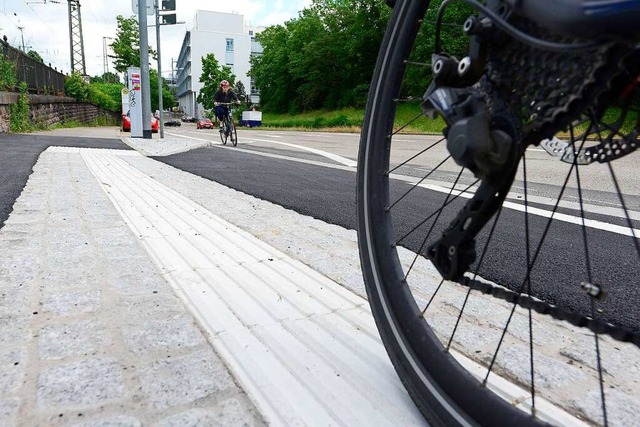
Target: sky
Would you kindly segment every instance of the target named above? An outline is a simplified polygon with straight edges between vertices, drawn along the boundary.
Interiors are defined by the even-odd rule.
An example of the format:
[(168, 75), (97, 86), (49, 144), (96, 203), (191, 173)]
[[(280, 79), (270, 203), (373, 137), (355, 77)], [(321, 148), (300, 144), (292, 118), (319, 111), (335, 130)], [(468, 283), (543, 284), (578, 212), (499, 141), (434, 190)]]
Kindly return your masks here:
[[(65, 73), (70, 73), (70, 44), (67, 0), (0, 0), (0, 34), (5, 35), (11, 45), (21, 49), (24, 41), (25, 51), (34, 50), (39, 53), (46, 63)], [(192, 28), (196, 10), (205, 10), (229, 13), (237, 13), (243, 15), (247, 25), (256, 26), (266, 26), (280, 24), (298, 16), (299, 11), (310, 5), (311, 0), (176, 0), (176, 8), (177, 20), (182, 24), (160, 26), (161, 61), (162, 74), (167, 77), (171, 74), (171, 61), (177, 59), (185, 33)], [(80, 7), (86, 71), (89, 76), (103, 75), (105, 68), (105, 44), (113, 42), (108, 37), (115, 37), (117, 26), (116, 16), (121, 15), (128, 18), (134, 15), (132, 0), (80, 0)], [(157, 50), (155, 27), (149, 27), (148, 36), (149, 45)], [(148, 24), (155, 23), (155, 16), (147, 16)], [(108, 71), (113, 71), (113, 61), (108, 59)], [(157, 64), (152, 60), (151, 68), (157, 69)]]

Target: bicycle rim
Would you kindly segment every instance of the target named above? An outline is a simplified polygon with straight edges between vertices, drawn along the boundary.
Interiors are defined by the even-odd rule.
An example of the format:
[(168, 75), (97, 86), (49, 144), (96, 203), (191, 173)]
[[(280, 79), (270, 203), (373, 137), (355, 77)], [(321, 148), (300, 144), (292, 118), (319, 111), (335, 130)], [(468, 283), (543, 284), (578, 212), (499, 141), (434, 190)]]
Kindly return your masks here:
[[(397, 1), (376, 65), (363, 125), (358, 162), (358, 238), (362, 268), (369, 302), (385, 347), (400, 378), (425, 417), (435, 425), (514, 425), (563, 424), (576, 415), (596, 424), (607, 424), (606, 393), (602, 391), (603, 373), (600, 357), (602, 338), (582, 329), (577, 332), (569, 325), (559, 325), (557, 330), (573, 334), (571, 339), (586, 344), (599, 360), (589, 363), (566, 358), (568, 376), (584, 365), (591, 369), (589, 378), (601, 383), (593, 389), (594, 397), (602, 399), (602, 411), (580, 408), (580, 402), (561, 402), (554, 381), (541, 365), (547, 358), (546, 352), (540, 355), (541, 327), (550, 318), (537, 315), (510, 303), (490, 298), (457, 283), (445, 282), (425, 258), (429, 242), (438, 237), (458, 211), (463, 200), (479, 187), (471, 172), (459, 169), (449, 158), (443, 139), (424, 142), (423, 146), (411, 152), (406, 144), (409, 137), (399, 133), (408, 122), (401, 122), (397, 113), (406, 67), (421, 67), (427, 64), (413, 64), (409, 58), (429, 2), (417, 0)], [(514, 214), (500, 211), (478, 239), (478, 257), (466, 277), (514, 288), (513, 283), (507, 283), (503, 252), (491, 252), (498, 244), (513, 238), (511, 230), (495, 234), (507, 222), (521, 222), (521, 235), (515, 238), (526, 248), (515, 250), (524, 261), (524, 276), (514, 281), (518, 292), (522, 282), (529, 291), (541, 274), (530, 266), (561, 258), (562, 253), (540, 251), (546, 244), (547, 233), (532, 233), (531, 215), (535, 208), (528, 206), (526, 166), (516, 179), (522, 178), (525, 203), (515, 207), (524, 219), (513, 220)], [(640, 255), (637, 240), (630, 236), (625, 243), (635, 263), (625, 280), (638, 280)], [(636, 224), (625, 207), (622, 221), (632, 235)], [(572, 261), (578, 269), (593, 262), (587, 250), (586, 261)], [(638, 356), (637, 347), (621, 343), (624, 352)], [(592, 301), (583, 295), (578, 305), (591, 305)], [(407, 121), (428, 120), (419, 113)], [(555, 232), (555, 223), (548, 221), (547, 231)], [(428, 163), (418, 163), (423, 156), (432, 156)], [(581, 193), (574, 198), (582, 206), (584, 197)], [(518, 398), (510, 395), (514, 384)], [(522, 366), (512, 367), (520, 359)], [(504, 325), (497, 327), (499, 317)], [(416, 170), (427, 171), (418, 176)], [(514, 324), (526, 326), (519, 329)]]

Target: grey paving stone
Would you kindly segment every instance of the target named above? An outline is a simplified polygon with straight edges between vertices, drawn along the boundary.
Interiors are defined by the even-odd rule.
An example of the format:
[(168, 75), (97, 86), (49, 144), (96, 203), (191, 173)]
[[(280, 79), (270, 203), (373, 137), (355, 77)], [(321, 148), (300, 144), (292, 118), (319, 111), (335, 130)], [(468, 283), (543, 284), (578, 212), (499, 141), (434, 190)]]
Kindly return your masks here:
[(135, 237), (129, 228), (120, 226), (121, 227), (100, 228), (91, 230), (91, 234), (96, 241), (99, 242), (102, 247), (107, 246), (126, 246), (131, 245), (132, 239)]
[[(631, 398), (626, 394), (614, 389), (605, 389), (605, 399), (607, 410), (607, 420), (609, 426), (629, 427), (639, 425), (637, 405), (637, 400)], [(573, 399), (572, 404), (591, 419), (596, 425), (604, 425), (604, 420), (602, 410), (601, 395), (599, 390), (591, 390), (585, 398), (581, 400)]]
[(101, 292), (98, 290), (89, 290), (91, 291), (69, 292), (55, 292), (43, 296), (42, 301), (42, 311), (55, 314), (59, 316), (90, 312), (97, 310), (100, 306)]
[(152, 406), (158, 409), (192, 403), (199, 399), (212, 395), (228, 391), (239, 391), (220, 359), (210, 350), (202, 350), (177, 358), (170, 358), (152, 363), (142, 369), (140, 375), (140, 380), (144, 394)]
[(102, 254), (106, 259), (111, 260), (117, 260), (121, 259), (125, 257), (134, 257), (138, 258), (142, 257), (147, 256), (143, 249), (140, 246), (129, 243), (130, 244), (110, 245), (102, 246), (101, 249)]
[(0, 314), (0, 336), (1, 340), (0, 343), (4, 346), (8, 346), (15, 343), (19, 343), (23, 344), (29, 341), (31, 337), (31, 331), (29, 323), (29, 318), (22, 315), (4, 315)]
[(118, 416), (99, 418), (94, 419), (85, 421), (81, 423), (76, 424), (72, 424), (73, 427), (140, 427), (143, 425), (141, 421), (134, 417), (125, 415), (120, 415)]
[(27, 285), (12, 283), (7, 283), (0, 279), (0, 316), (4, 315), (21, 314), (26, 314), (29, 308), (28, 287)]
[(20, 403), (19, 399), (0, 399), (0, 425), (6, 427), (17, 425), (17, 415)]
[(42, 370), (38, 378), (38, 390), (37, 395), (38, 405), (45, 408), (53, 408), (68, 405), (89, 405), (104, 404), (123, 397), (124, 387), (120, 366), (114, 359), (98, 357), (53, 367)]
[(111, 285), (116, 291), (124, 294), (139, 293), (151, 294), (153, 292), (166, 287), (166, 283), (162, 276), (153, 271), (144, 272), (143, 270), (138, 273), (129, 275), (112, 277)]
[(89, 291), (95, 287), (96, 283), (103, 281), (102, 273), (99, 269), (95, 268), (91, 270), (81, 265), (77, 264), (67, 269), (57, 268), (42, 275), (42, 288), (45, 293), (62, 292), (70, 292)]
[(95, 320), (84, 320), (72, 323), (48, 325), (42, 328), (38, 335), (38, 341), (39, 355), (40, 359), (45, 360), (61, 359), (67, 357), (93, 354), (111, 343), (111, 339), (108, 331), (106, 327)]
[(155, 424), (156, 427), (197, 427), (206, 426), (229, 427), (248, 427), (253, 426), (266, 425), (262, 419), (256, 416), (237, 399), (231, 398), (221, 403), (217, 408), (205, 409), (193, 409), (174, 415), (168, 417)]
[(166, 287), (154, 293), (128, 295), (124, 294), (119, 297), (120, 305), (128, 310), (128, 318), (135, 319), (152, 319), (163, 318), (184, 312), (185, 308), (183, 304), (175, 295), (172, 290)]
[(128, 349), (132, 352), (138, 354), (151, 352), (162, 349), (173, 349), (194, 347), (205, 343), (200, 331), (195, 326), (192, 320), (184, 316), (177, 316), (169, 319), (146, 321), (140, 324), (129, 325), (122, 327), (122, 332)]
[[(586, 374), (578, 368), (570, 365), (564, 361), (540, 354), (535, 354), (534, 358), (535, 368), (535, 377), (536, 385), (539, 389), (561, 387), (586, 379)], [(508, 347), (502, 349), (498, 356), (498, 362), (501, 367), (513, 377), (517, 378), (522, 383), (528, 384), (530, 378), (529, 365), (529, 353), (526, 347), (511, 345), (513, 346), (503, 345), (503, 347)], [(488, 363), (489, 359), (484, 362)]]
[(0, 348), (0, 393), (9, 393), (17, 389), (22, 383), (24, 377), (27, 364), (27, 352), (25, 347), (8, 347)]

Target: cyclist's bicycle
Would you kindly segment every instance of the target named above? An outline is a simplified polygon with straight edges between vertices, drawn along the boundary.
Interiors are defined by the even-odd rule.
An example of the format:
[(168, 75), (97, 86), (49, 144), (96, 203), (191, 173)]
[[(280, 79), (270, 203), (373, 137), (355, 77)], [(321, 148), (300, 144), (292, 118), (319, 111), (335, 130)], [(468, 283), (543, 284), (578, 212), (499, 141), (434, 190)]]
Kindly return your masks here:
[[(459, 0), (469, 11), (461, 22), (446, 21), (453, 0), (438, 1), (439, 8), (430, 8), (427, 0), (387, 0), (393, 9), (374, 72), (360, 142), (357, 179), (358, 237), (361, 263), (369, 301), (380, 335), (395, 368), (415, 403), (433, 425), (533, 425), (564, 422), (548, 414), (549, 401), (590, 424), (617, 424), (615, 396), (625, 379), (611, 375), (607, 368), (609, 348), (637, 365), (640, 345), (640, 214), (640, 194), (626, 185), (616, 168), (638, 168), (640, 136), (640, 0), (583, 1), (579, 0)], [(602, 212), (590, 199), (602, 190), (617, 197), (609, 203), (616, 208), (616, 241), (598, 227)], [(462, 30), (470, 39), (462, 60), (446, 53), (442, 33)], [(425, 128), (438, 119), (445, 138), (423, 138), (418, 149), (408, 129)], [(563, 377), (546, 371), (554, 353), (562, 356)], [(598, 385), (576, 384), (568, 380), (576, 369)]]
[(233, 146), (237, 146), (237, 132), (235, 124), (233, 119), (231, 106), (235, 104), (232, 103), (217, 103), (217, 105), (227, 106), (227, 113), (223, 120), (223, 125), (220, 130), (220, 137), (223, 145), (227, 145), (226, 144), (229, 138)]

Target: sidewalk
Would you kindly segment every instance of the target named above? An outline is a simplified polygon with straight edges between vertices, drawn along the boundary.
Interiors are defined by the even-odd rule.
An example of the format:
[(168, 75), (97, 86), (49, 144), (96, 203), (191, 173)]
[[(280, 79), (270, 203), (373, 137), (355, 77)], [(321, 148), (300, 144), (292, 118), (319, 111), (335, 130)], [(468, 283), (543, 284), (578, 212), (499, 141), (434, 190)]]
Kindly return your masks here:
[[(284, 237), (292, 251), (335, 268), (338, 256), (352, 267), (339, 276), (362, 291), (355, 248), (355, 233), (322, 223), (161, 164), (133, 151), (98, 150), (52, 147), (41, 155), (0, 236), (0, 426), (129, 426), (248, 425), (421, 425), (425, 424), (396, 377), (380, 342), (364, 299), (263, 241), (274, 235)], [(178, 141), (138, 141), (146, 154), (162, 155), (163, 145), (173, 151)], [(337, 239), (349, 242), (332, 254), (310, 242), (310, 233), (317, 241)], [(244, 220), (249, 234), (218, 216), (221, 211)], [(282, 218), (279, 228), (265, 228), (269, 218)], [(203, 142), (182, 140), (184, 150)]]

